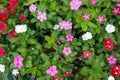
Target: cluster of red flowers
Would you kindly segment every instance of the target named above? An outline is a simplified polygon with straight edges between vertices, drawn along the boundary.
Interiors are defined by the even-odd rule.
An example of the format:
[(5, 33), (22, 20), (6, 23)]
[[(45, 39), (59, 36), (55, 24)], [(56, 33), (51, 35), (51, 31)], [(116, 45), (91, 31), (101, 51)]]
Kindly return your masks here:
[(120, 76), (120, 66), (118, 65), (113, 65), (111, 70), (110, 71), (111, 75), (115, 77)]
[(109, 51), (114, 49), (114, 45), (112, 40), (113, 39), (109, 38), (105, 40), (104, 41), (104, 46), (108, 51), (109, 49)]
[(113, 12), (115, 15), (119, 15), (120, 13), (120, 2), (118, 2), (117, 1), (116, 6), (113, 10)]

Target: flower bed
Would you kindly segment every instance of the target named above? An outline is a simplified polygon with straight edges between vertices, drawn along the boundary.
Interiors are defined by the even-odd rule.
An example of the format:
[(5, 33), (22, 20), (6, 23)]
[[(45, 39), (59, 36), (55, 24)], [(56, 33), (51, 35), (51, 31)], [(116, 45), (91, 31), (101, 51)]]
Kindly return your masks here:
[(120, 4), (119, 0), (61, 0), (25, 0), (27, 1), (21, 0), (4, 0), (0, 1), (1, 5), (0, 6), (0, 71), (5, 80), (63, 80), (120, 80), (120, 49), (119, 51), (120, 45), (120, 35), (119, 37), (120, 31)]

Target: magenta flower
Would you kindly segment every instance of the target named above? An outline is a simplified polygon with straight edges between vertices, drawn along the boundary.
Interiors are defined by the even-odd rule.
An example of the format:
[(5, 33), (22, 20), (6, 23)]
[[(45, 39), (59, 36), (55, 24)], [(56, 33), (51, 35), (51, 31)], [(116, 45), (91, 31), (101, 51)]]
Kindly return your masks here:
[(109, 64), (111, 64), (111, 65), (115, 64), (117, 60), (116, 57), (112, 56), (109, 56), (107, 59)]
[(23, 62), (23, 57), (20, 55), (15, 58), (14, 59), (14, 67), (19, 68), (21, 68), (23, 65), (22, 60)]
[(58, 40), (56, 40), (56, 44), (59, 45), (61, 44), (61, 42), (58, 38)]
[(29, 7), (29, 11), (32, 12), (36, 12), (37, 6), (33, 4), (32, 3)]
[(84, 54), (84, 58), (89, 59), (92, 55), (93, 54), (89, 51), (85, 51)]
[(71, 51), (72, 52), (70, 47), (64, 47), (63, 52), (62, 50), (63, 54), (65, 54), (67, 57), (70, 53), (71, 55)]
[(41, 21), (39, 22), (44, 22), (42, 21), (47, 20), (46, 13), (44, 12), (38, 12), (38, 14), (37, 19)]
[(112, 12), (116, 15), (120, 14), (120, 8), (114, 8)]
[(97, 22), (101, 23), (105, 21), (105, 20), (104, 16), (98, 16), (97, 21)]
[(98, 0), (90, 0), (90, 4), (95, 5), (96, 5)]
[(83, 18), (86, 20), (90, 20), (90, 14), (84, 14)]
[(117, 2), (116, 5), (118, 7), (120, 7), (120, 2)]
[(4, 9), (0, 9), (0, 14), (5, 12), (5, 10)]
[(63, 21), (59, 23), (61, 31), (62, 30), (64, 30), (62, 29), (67, 30), (72, 29), (72, 23), (68, 21)]
[(80, 0), (73, 0), (70, 2), (71, 10), (78, 10), (81, 5), (82, 5), (82, 1)]
[(54, 76), (58, 73), (57, 68), (57, 67), (53, 65), (54, 66), (49, 67), (49, 68), (46, 72), (48, 75), (53, 76)]
[(66, 38), (69, 43), (71, 43), (72, 42), (74, 37), (70, 34), (66, 35)]

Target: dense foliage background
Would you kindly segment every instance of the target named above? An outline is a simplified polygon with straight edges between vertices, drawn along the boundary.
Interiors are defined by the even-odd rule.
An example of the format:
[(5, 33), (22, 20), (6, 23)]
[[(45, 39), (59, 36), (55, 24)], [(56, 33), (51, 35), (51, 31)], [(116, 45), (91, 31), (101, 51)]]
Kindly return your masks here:
[[(5, 70), (0, 66), (2, 70), (0, 70), (3, 75), (5, 80), (9, 79), (16, 80), (73, 80), (108, 80), (108, 77), (112, 75), (116, 80), (120, 80), (120, 65), (119, 67), (120, 61), (120, 22), (120, 5), (116, 5), (119, 0), (61, 0), (9, 0), (11, 1), (6, 0), (2, 0), (0, 3), (0, 9), (4, 12), (0, 11), (0, 64), (5, 65)], [(57, 71), (54, 76), (50, 75), (53, 73), (48, 74), (47, 70), (52, 66), (56, 66)], [(79, 9), (72, 9), (70, 5), (72, 1), (78, 2), (78, 3), (82, 2), (78, 8)], [(112, 60), (114, 64), (110, 64), (108, 59), (111, 55), (116, 60)], [(36, 6), (36, 10), (35, 7), (32, 12), (29, 7), (32, 5)], [(109, 23), (113, 28), (108, 29), (107, 31), (106, 27)], [(117, 71), (112, 69), (116, 66), (118, 66), (117, 76), (115, 73)], [(14, 68), (18, 70), (17, 73), (13, 73)], [(85, 36), (84, 34), (88, 32), (91, 34)], [(96, 3), (92, 5), (92, 1), (96, 1)], [(86, 19), (85, 14), (88, 14)], [(71, 36), (65, 37), (70, 34)], [(16, 56), (22, 56), (19, 58)], [(84, 52), (89, 51), (86, 53)], [(114, 29), (115, 26), (115, 31)], [(20, 64), (19, 62), (20, 59)]]

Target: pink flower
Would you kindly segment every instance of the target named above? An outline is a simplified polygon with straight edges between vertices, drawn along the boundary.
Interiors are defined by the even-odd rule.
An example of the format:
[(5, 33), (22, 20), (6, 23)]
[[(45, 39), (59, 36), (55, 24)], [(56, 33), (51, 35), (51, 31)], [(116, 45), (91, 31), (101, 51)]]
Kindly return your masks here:
[(112, 12), (116, 15), (120, 14), (120, 8), (114, 8)]
[(98, 16), (97, 21), (97, 22), (101, 23), (105, 21), (105, 20), (104, 16)]
[(0, 9), (0, 13), (4, 13), (6, 11), (4, 9)]
[(3, 56), (4, 56), (4, 53), (7, 52), (3, 49), (5, 48), (0, 48), (0, 57)]
[(111, 64), (111, 65), (115, 64), (117, 60), (116, 57), (112, 56), (109, 56), (107, 59), (109, 64)]
[(45, 72), (49, 75), (54, 76), (58, 73), (57, 68), (57, 67), (53, 65), (54, 66), (49, 67), (49, 69)]
[(116, 5), (118, 7), (120, 7), (120, 2), (117, 2)]
[(19, 16), (20, 21), (25, 21), (26, 19), (26, 15), (22, 14)]
[(86, 20), (90, 20), (90, 14), (84, 14), (83, 18)]
[(70, 2), (71, 10), (78, 10), (81, 5), (82, 5), (82, 1), (80, 0), (73, 0)]
[(15, 58), (14, 59), (14, 67), (19, 68), (21, 68), (23, 65), (22, 60), (23, 62), (23, 57), (20, 55)]
[(66, 35), (66, 38), (69, 43), (71, 43), (72, 42), (74, 37), (70, 34)]
[(46, 13), (44, 12), (38, 12), (38, 14), (37, 19), (41, 21), (39, 22), (44, 22), (42, 21), (47, 20)]
[(33, 4), (32, 3), (29, 7), (29, 11), (32, 12), (36, 12), (37, 6)]
[(61, 44), (61, 42), (58, 38), (58, 40), (56, 40), (56, 44), (59, 45)]
[(0, 32), (3, 31), (5, 31), (7, 27), (5, 26), (7, 26), (6, 23), (0, 22)]
[(63, 52), (62, 50), (63, 54), (65, 54), (67, 57), (70, 53), (71, 55), (71, 51), (72, 52), (70, 47), (64, 47)]
[(92, 5), (96, 5), (97, 1), (98, 0), (90, 0), (90, 2)]
[(67, 30), (72, 29), (72, 23), (68, 21), (63, 21), (59, 23), (61, 31), (62, 30), (64, 30), (62, 29)]
[(85, 51), (84, 54), (84, 58), (85, 58), (89, 59), (92, 55), (93, 54), (89, 51)]

